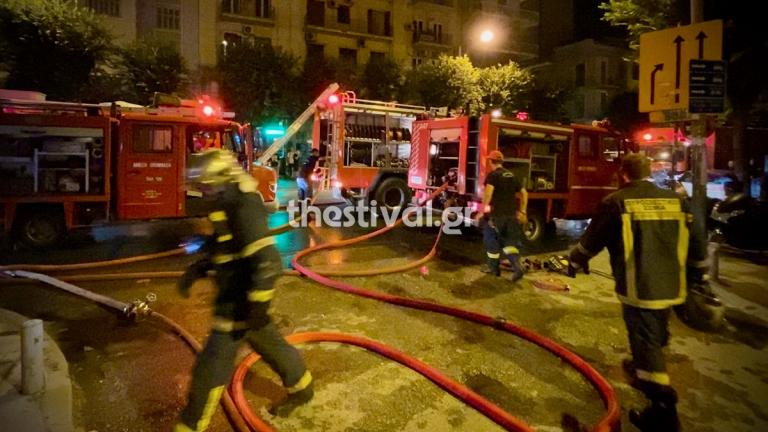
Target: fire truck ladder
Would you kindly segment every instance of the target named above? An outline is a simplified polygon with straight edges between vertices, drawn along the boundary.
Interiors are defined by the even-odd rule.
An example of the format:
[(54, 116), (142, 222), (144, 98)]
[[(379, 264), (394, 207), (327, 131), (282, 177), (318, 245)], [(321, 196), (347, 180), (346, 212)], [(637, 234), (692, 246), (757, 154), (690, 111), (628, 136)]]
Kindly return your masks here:
[(313, 115), (316, 109), (321, 102), (325, 102), (329, 97), (339, 89), (338, 83), (332, 83), (322, 92), (320, 96), (311, 103), (288, 128), (283, 136), (274, 141), (272, 145), (262, 153), (262, 154), (257, 160), (261, 165), (265, 165), (267, 161), (285, 145), (301, 128)]
[[(330, 107), (327, 113), (328, 120), (326, 153), (324, 159), (324, 163), (321, 167), (321, 181), (312, 203), (319, 204), (333, 204), (346, 202), (346, 200), (342, 195), (340, 186), (337, 182), (339, 160), (344, 142), (344, 122), (345, 108), (342, 103)], [(347, 100), (347, 94), (345, 94), (343, 99)]]

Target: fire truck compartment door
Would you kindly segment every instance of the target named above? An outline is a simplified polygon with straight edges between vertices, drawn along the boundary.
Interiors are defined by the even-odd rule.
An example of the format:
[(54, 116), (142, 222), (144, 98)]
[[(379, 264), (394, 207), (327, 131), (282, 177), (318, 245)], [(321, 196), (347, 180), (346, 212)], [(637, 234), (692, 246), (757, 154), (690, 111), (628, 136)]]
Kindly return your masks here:
[(181, 216), (183, 212), (181, 198), (183, 194), (180, 171), (180, 161), (184, 149), (179, 145), (182, 141), (179, 136), (180, 128), (172, 124), (150, 123), (130, 123), (121, 133), (120, 157), (118, 169), (119, 194), (117, 205), (118, 218), (123, 219), (144, 219)]
[(412, 125), (411, 142), (411, 154), (408, 173), (408, 186), (415, 189), (423, 189), (427, 186), (427, 182), (429, 173), (429, 156), (430, 138), (429, 121), (414, 121)]
[(574, 142), (571, 176), (570, 198), (567, 205), (566, 214), (571, 215), (591, 215), (595, 210), (597, 205), (604, 196), (618, 188), (615, 176), (616, 170), (616, 162), (606, 160), (605, 156), (601, 150), (601, 135), (596, 132), (588, 131), (576, 131)]

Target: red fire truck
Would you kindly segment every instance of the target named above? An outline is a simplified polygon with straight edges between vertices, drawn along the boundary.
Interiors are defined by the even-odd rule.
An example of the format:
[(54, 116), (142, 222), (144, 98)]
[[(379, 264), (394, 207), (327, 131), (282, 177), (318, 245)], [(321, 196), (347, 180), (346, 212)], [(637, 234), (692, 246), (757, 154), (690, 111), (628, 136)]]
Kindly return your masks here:
[(428, 195), (430, 191), (449, 181), (451, 185), (445, 197), (453, 206), (468, 206), (477, 210), (482, 199), (483, 185), (488, 172), (485, 157), (490, 151), (499, 150), (504, 156), (504, 166), (514, 172), (522, 181), (528, 192), (528, 225), (525, 230), (527, 240), (534, 241), (540, 239), (554, 218), (586, 218), (591, 217), (600, 199), (618, 187), (617, 174), (620, 156), (629, 149), (630, 143), (614, 131), (599, 126), (550, 124), (531, 121), (523, 114), (513, 118), (504, 118), (486, 114), (478, 118), (470, 117), (418, 120), (413, 123), (408, 185), (417, 191), (417, 198)]
[(476, 209), (482, 199), (483, 183), (488, 172), (483, 155), (498, 148), (505, 156), (504, 165), (522, 179), (529, 194), (529, 223), (525, 233), (530, 242), (541, 238), (547, 226), (556, 218), (590, 218), (600, 198), (618, 188), (617, 175), (620, 156), (630, 149), (630, 142), (611, 129), (599, 126), (550, 124), (532, 121), (520, 116), (513, 118), (497, 118), (489, 114), (478, 117), (436, 118), (434, 109), (429, 115), (427, 108), (386, 102), (359, 100), (350, 92), (342, 95), (335, 94), (328, 98), (327, 109), (316, 112), (313, 133), (313, 146), (326, 155), (327, 185), (356, 192), (362, 197), (387, 207), (408, 205), (415, 191), (417, 198), (426, 197), (433, 190), (448, 181), (452, 184), (438, 205), (469, 206)]
[(261, 192), (266, 201), (274, 200), (276, 174), (267, 168), (253, 166), (252, 134), (248, 125), (241, 125), (231, 120), (234, 114), (222, 112), (219, 106), (206, 98), (190, 101), (178, 100), (149, 107), (120, 103), (94, 105), (47, 101), (41, 93), (5, 91), (0, 94), (0, 222), (4, 234), (13, 234), (17, 241), (32, 247), (47, 247), (59, 241), (68, 229), (102, 221), (173, 218), (197, 215), (201, 206), (199, 198), (185, 191), (183, 178), (187, 155), (210, 148), (225, 148), (237, 153), (245, 169), (259, 179)]

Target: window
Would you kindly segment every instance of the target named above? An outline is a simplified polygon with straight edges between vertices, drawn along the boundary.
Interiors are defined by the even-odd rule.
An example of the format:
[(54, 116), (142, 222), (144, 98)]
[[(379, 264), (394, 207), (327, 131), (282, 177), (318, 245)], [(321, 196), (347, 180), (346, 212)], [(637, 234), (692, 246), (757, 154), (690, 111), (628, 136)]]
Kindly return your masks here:
[(575, 85), (578, 86), (584, 86), (585, 84), (585, 65), (584, 63), (580, 63), (575, 66)]
[(608, 108), (608, 96), (607, 92), (601, 92), (600, 95), (600, 105), (601, 113), (604, 114), (607, 112)]
[(120, 0), (87, 0), (86, 5), (89, 9), (93, 10), (95, 13), (115, 17), (120, 17)]
[(619, 141), (616, 137), (608, 136), (602, 136), (602, 155), (605, 160), (611, 162), (615, 161), (619, 155)]
[(386, 36), (391, 36), (390, 21), (391, 17), (389, 11), (380, 11), (368, 9), (368, 33), (371, 34)]
[(600, 74), (600, 80), (601, 84), (606, 84), (607, 80), (607, 64), (605, 61), (601, 61)]
[(595, 141), (592, 136), (586, 135), (580, 135), (578, 138), (578, 153), (579, 157), (586, 158), (595, 158)]
[(229, 47), (233, 46), (238, 45), (241, 43), (243, 38), (240, 34), (227, 32), (228, 33), (224, 33), (224, 41), (227, 41), (226, 46)]
[(172, 127), (168, 126), (141, 125), (134, 128), (133, 152), (137, 153), (170, 153), (172, 150)]
[(317, 61), (321, 60), (324, 56), (324, 46), (317, 44), (307, 44), (307, 60), (312, 61)]
[(242, 10), (242, 4), (241, 0), (222, 0), (222, 12), (224, 13), (237, 14), (241, 14)]
[(337, 22), (343, 24), (350, 24), (351, 21), (350, 8), (351, 7), (347, 6), (339, 5), (337, 8)]
[(157, 6), (157, 28), (172, 30), (180, 30), (180, 11), (179, 6), (169, 5)]
[(271, 18), (271, 9), (270, 0), (256, 0), (255, 8), (255, 16), (262, 18)]
[(357, 65), (357, 50), (353, 49), (343, 48), (339, 48), (339, 58), (341, 62), (351, 65)]
[(380, 62), (384, 60), (386, 56), (384, 52), (371, 51), (370, 54), (369, 62)]
[(307, 3), (307, 10), (306, 21), (308, 25), (320, 26), (324, 26), (325, 19), (325, 3), (322, 1), (313, 0), (309, 0)]

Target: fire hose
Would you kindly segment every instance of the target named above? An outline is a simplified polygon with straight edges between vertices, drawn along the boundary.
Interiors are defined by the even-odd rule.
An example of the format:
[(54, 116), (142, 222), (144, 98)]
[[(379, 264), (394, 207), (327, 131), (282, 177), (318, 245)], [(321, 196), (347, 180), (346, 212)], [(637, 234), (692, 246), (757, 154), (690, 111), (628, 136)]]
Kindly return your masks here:
[[(391, 304), (444, 314), (489, 326), (523, 338), (547, 350), (568, 363), (587, 379), (598, 392), (606, 408), (606, 412), (592, 431), (613, 431), (618, 425), (620, 413), (613, 389), (607, 381), (584, 360), (553, 341), (534, 332), (501, 319), (465, 310), (419, 300), (396, 296), (363, 289), (328, 277), (333, 276), (366, 276), (405, 271), (421, 265), (435, 256), (440, 237), (439, 233), (429, 253), (421, 259), (407, 264), (374, 270), (339, 270), (315, 272), (302, 265), (299, 260), (310, 254), (321, 250), (338, 248), (357, 243), (382, 235), (403, 223), (402, 217), (394, 224), (361, 236), (308, 248), (296, 253), (291, 265), (300, 273), (315, 281), (332, 288), (353, 294), (386, 302)], [(516, 431), (532, 431), (529, 426), (473, 391), (447, 377), (428, 365), (380, 343), (363, 338), (344, 334), (321, 332), (296, 334), (286, 337), (292, 343), (300, 343), (326, 341), (351, 344), (371, 350), (407, 366), (420, 373), (506, 429)], [(74, 270), (135, 262), (183, 254), (183, 248), (162, 253), (98, 263), (86, 263), (61, 266), (8, 266), (0, 268), (13, 276), (30, 278), (52, 285), (119, 311), (128, 317), (149, 316), (167, 325), (198, 353), (202, 349), (194, 337), (169, 318), (153, 311), (144, 302), (125, 303), (91, 292), (51, 277), (30, 272), (25, 270)], [(222, 405), (237, 431), (272, 431), (273, 429), (252, 412), (242, 389), (244, 379), (251, 365), (259, 359), (258, 355), (252, 353), (238, 366), (229, 390), (222, 398)], [(283, 232), (289, 230), (290, 222), (273, 230)], [(180, 272), (154, 272), (168, 278)], [(427, 199), (431, 199), (442, 190), (444, 186)], [(111, 276), (121, 277), (119, 273)]]

